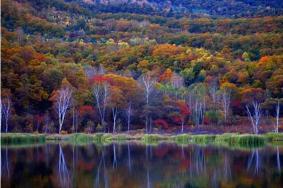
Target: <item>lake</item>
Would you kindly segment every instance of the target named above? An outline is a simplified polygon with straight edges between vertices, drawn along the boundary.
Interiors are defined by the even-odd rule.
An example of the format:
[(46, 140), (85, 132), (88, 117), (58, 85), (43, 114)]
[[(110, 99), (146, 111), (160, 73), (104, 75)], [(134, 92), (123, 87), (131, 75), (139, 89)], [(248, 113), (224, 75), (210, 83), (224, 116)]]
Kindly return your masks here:
[(106, 146), (90, 144), (91, 145), (77, 146), (64, 143), (60, 144), (49, 144), (18, 148), (1, 146), (1, 181), (2, 187), (80, 187), (86, 188), (91, 187), (127, 188), (152, 187), (175, 187), (173, 188), (183, 187), (283, 187), (283, 160), (283, 147), (273, 147), (269, 146), (264, 148), (241, 150), (232, 150), (220, 147), (191, 145), (181, 146), (169, 143), (162, 143), (156, 146), (146, 146), (138, 143), (112, 144)]

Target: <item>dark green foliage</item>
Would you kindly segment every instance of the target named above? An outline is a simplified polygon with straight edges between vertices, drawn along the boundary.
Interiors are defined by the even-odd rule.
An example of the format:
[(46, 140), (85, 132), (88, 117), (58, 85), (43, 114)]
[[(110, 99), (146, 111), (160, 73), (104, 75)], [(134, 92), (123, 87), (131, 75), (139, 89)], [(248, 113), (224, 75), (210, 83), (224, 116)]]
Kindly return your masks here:
[(6, 134), (1, 134), (1, 144), (4, 145), (21, 145), (30, 144), (41, 143), (45, 143), (46, 139), (44, 135), (40, 134), (33, 134), (15, 133), (8, 133)]

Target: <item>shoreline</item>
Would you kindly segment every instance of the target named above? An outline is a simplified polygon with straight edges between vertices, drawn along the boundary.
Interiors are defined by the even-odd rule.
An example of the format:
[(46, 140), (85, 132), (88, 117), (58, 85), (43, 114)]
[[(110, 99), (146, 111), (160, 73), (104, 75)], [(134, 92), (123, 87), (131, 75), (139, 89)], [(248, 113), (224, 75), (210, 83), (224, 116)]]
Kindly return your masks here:
[(213, 134), (140, 134), (132, 134), (119, 133), (115, 134), (109, 133), (102, 133), (88, 134), (84, 133), (62, 134), (46, 134), (24, 133), (1, 133), (1, 145), (8, 146), (17, 146), (33, 144), (60, 143), (62, 142), (72, 144), (78, 145), (93, 144), (106, 145), (115, 142), (121, 143), (128, 142), (138, 142), (145, 145), (157, 145), (164, 142), (167, 143), (175, 143), (181, 145), (195, 144), (200, 145), (212, 145), (229, 147), (234, 148), (248, 148), (263, 147), (267, 145), (283, 145), (283, 133), (268, 133), (256, 135), (254, 134), (239, 134), (235, 133)]

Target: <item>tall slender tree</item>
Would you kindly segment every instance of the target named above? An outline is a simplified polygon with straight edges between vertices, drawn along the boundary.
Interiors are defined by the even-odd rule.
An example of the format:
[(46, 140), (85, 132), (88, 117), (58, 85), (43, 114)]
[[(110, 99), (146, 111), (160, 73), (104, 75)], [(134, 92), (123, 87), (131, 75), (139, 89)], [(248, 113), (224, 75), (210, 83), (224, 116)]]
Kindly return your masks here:
[[(11, 111), (11, 103), (12, 105), (11, 99), (9, 95), (4, 95), (1, 99), (1, 107), (2, 117), (4, 117), (5, 125), (5, 131), (7, 134), (8, 130), (8, 122), (10, 117)], [(0, 130), (2, 130), (2, 127), (1, 125)], [(2, 125), (2, 122), (1, 124)]]
[[(149, 72), (147, 73), (143, 75), (142, 75), (141, 79), (142, 85), (144, 89), (145, 100), (146, 102), (146, 107), (148, 108), (150, 103), (150, 99), (149, 101), (150, 96), (152, 93), (154, 89), (154, 87), (156, 83), (156, 80)], [(146, 123), (145, 121), (146, 127), (146, 133), (148, 133), (149, 126), (148, 128), (148, 126), (150, 117), (149, 116), (147, 112), (146, 114)]]
[(246, 109), (250, 120), (252, 124), (254, 134), (258, 134), (259, 130), (259, 125), (261, 116), (261, 112), (260, 103), (256, 101), (255, 101), (252, 103), (253, 115), (250, 109), (249, 105), (246, 105)]
[(280, 104), (279, 99), (278, 99), (276, 107), (276, 133), (280, 132), (279, 131), (279, 125), (280, 111)]
[(96, 106), (98, 110), (100, 118), (100, 122), (103, 127), (104, 127), (104, 132), (106, 129), (105, 124), (105, 116), (107, 103), (107, 99), (109, 95), (109, 79), (107, 78), (103, 75), (95, 75), (91, 80), (92, 88), (92, 92), (95, 98), (96, 104)]
[(72, 89), (70, 84), (65, 77), (62, 82), (61, 87), (60, 89), (54, 92), (51, 99), (55, 101), (55, 108), (58, 115), (59, 127), (59, 133), (61, 132), (63, 124), (64, 124), (65, 117), (69, 108), (70, 108), (72, 100), (73, 89)]
[(223, 109), (225, 122), (227, 121), (227, 118), (229, 114), (231, 99), (231, 90), (230, 90), (226, 88), (224, 88), (221, 93), (221, 99), (222, 99), (221, 101)]

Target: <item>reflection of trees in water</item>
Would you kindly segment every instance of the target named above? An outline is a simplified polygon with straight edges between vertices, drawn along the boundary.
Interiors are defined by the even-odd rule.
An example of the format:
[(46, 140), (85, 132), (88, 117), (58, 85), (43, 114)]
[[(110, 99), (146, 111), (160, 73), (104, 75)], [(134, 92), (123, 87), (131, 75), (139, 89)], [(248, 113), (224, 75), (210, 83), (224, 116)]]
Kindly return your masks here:
[(67, 166), (64, 155), (61, 145), (59, 145), (59, 160), (58, 165), (59, 177), (60, 185), (63, 187), (71, 187), (71, 180), (70, 173)]
[(47, 167), (50, 165), (49, 162), (50, 164), (49, 160), (50, 154), (49, 147), (50, 147), (48, 143), (44, 148), (44, 149), (45, 163)]
[(232, 178), (231, 165), (229, 153), (227, 150), (221, 150), (219, 155), (219, 153), (218, 152), (217, 156), (219, 163), (216, 167), (212, 169), (212, 177), (211, 181), (212, 187), (220, 187), (219, 183), (223, 181), (225, 182), (229, 182), (231, 179)]
[(150, 174), (149, 168), (148, 166), (146, 171), (147, 175), (147, 188), (150, 188), (151, 187)]
[(151, 187), (150, 169), (151, 165), (152, 167), (151, 162), (150, 160), (152, 156), (152, 146), (148, 145), (145, 146), (145, 150), (146, 160), (144, 164), (145, 166), (146, 171), (145, 169), (146, 185), (146, 187), (149, 188)]
[(73, 145), (72, 148), (72, 184), (75, 185), (76, 185), (77, 181), (77, 176), (78, 176), (76, 168), (76, 166), (78, 159), (78, 151), (77, 146)]
[(99, 162), (99, 166), (98, 164), (97, 171), (95, 181), (95, 186), (93, 187), (100, 187), (101, 182), (100, 180), (102, 175), (103, 182), (101, 183), (104, 183), (104, 188), (108, 188), (109, 186), (108, 176), (108, 172), (105, 164), (105, 157), (104, 150), (102, 150), (101, 156)]
[(230, 158), (231, 160), (231, 156), (230, 156), (228, 151), (225, 151), (224, 153), (224, 157), (223, 172), (224, 172), (223, 175), (224, 175), (223, 177), (225, 181), (227, 181), (231, 180), (232, 176), (231, 163)]
[(145, 155), (146, 153), (146, 158), (147, 160), (152, 158), (153, 154), (152, 150), (152, 146), (150, 145), (146, 145), (145, 148), (146, 152)]
[(205, 158), (204, 149), (198, 146), (197, 145), (194, 151), (192, 161), (193, 159), (193, 168), (192, 166), (193, 173), (195, 173), (197, 175), (206, 174), (206, 165)]
[(247, 169), (249, 171), (253, 171), (254, 175), (258, 175), (262, 164), (261, 163), (261, 158), (259, 153), (259, 149), (256, 149), (252, 150), (252, 152), (248, 160)]
[(131, 153), (130, 144), (130, 143), (128, 143), (127, 146), (128, 162), (128, 169), (130, 173), (132, 169)]
[(112, 168), (117, 168), (117, 162), (116, 149), (116, 145), (117, 144), (113, 143), (113, 159)]
[[(50, 185), (65, 187), (76, 187), (82, 185), (91, 185), (94, 187), (111, 187), (125, 185), (125, 187), (154, 187), (160, 185), (170, 187), (184, 187), (188, 186), (211, 187), (218, 187), (223, 184), (240, 183), (242, 178), (249, 178), (247, 171), (253, 173), (260, 175), (262, 181), (258, 182), (261, 185), (267, 181), (275, 184), (279, 182), (278, 178), (281, 174), (280, 147), (270, 148), (272, 153), (266, 152), (256, 149), (249, 153), (245, 152), (233, 151), (222, 148), (218, 149), (211, 147), (189, 146), (176, 147), (175, 145), (146, 146), (136, 145), (129, 143), (122, 145), (117, 144), (102, 147), (93, 145), (81, 146), (59, 145), (59, 150), (57, 145), (45, 145), (44, 147), (16, 150), (11, 150), (2, 146), (1, 174), (3, 182), (12, 182), (18, 168), (25, 169), (21, 181), (28, 182), (35, 178), (41, 181), (42, 176), (49, 177)], [(44, 174), (33, 174), (38, 166), (42, 172), (45, 170)], [(233, 174), (233, 170), (237, 170), (237, 174)], [(273, 177), (274, 172), (280, 173)], [(42, 186), (46, 183), (42, 181)]]
[(8, 149), (9, 148), (5, 147), (5, 153), (2, 157), (2, 151), (1, 154), (1, 178), (4, 177), (6, 179), (10, 179), (10, 171), (9, 158)]
[(229, 182), (232, 178), (231, 156), (229, 150), (219, 150), (212, 152), (209, 151), (213, 149), (198, 146), (194, 146), (194, 148), (191, 148), (190, 155), (190, 163), (189, 172), (190, 178), (186, 185), (192, 186), (200, 183), (200, 182), (207, 186), (212, 187), (219, 187), (222, 181)]
[(281, 172), (281, 168), (280, 159), (279, 147), (277, 145), (276, 150), (276, 157), (277, 163), (277, 167), (279, 174)]

